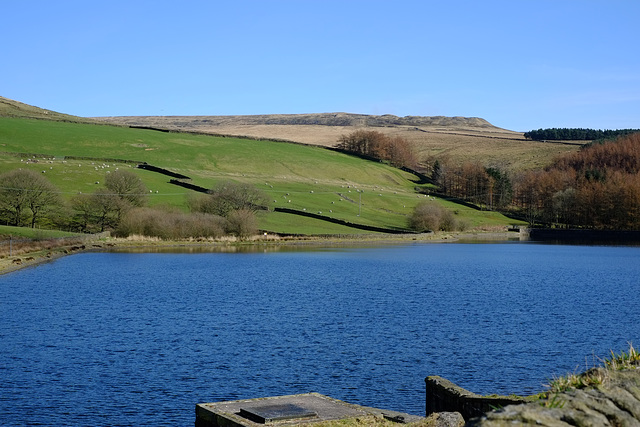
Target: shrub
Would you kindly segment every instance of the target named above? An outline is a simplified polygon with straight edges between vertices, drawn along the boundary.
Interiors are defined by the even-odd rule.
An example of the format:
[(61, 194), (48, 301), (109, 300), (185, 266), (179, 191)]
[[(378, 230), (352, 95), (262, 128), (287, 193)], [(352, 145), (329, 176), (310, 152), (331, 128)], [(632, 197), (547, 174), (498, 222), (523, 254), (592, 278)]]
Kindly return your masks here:
[(210, 238), (218, 238), (223, 236), (227, 221), (220, 216), (199, 213), (193, 214), (178, 212), (170, 212), (145, 208), (137, 208), (127, 212), (114, 233), (117, 237), (126, 237), (132, 235), (140, 235), (165, 239)]
[(415, 208), (409, 220), (409, 225), (411, 229), (421, 232), (428, 231), (436, 231), (440, 229), (440, 225), (442, 212), (442, 208), (438, 205), (432, 202), (425, 201), (418, 204)]
[(225, 229), (228, 221), (223, 217), (207, 214), (197, 213), (195, 214), (181, 214), (189, 220), (180, 222), (182, 234), (187, 237), (197, 238), (202, 237), (217, 238), (222, 237), (225, 233)]
[(458, 230), (457, 221), (454, 215), (451, 211), (441, 208), (442, 212), (440, 222), (440, 229), (443, 231), (453, 231)]
[(266, 193), (249, 184), (237, 183), (230, 181), (222, 181), (209, 191), (207, 195), (199, 195), (188, 197), (187, 204), (192, 212), (199, 212), (217, 215), (226, 217), (234, 211), (241, 210), (245, 210), (254, 211), (266, 208), (268, 204), (268, 197)]
[(227, 218), (227, 232), (241, 238), (246, 238), (258, 233), (257, 219), (253, 211), (242, 209), (230, 213)]
[(419, 232), (432, 231), (454, 231), (458, 229), (462, 226), (466, 228), (467, 224), (462, 224), (457, 220), (452, 212), (444, 208), (435, 202), (431, 201), (423, 201), (416, 206), (409, 220), (409, 227), (414, 230)]

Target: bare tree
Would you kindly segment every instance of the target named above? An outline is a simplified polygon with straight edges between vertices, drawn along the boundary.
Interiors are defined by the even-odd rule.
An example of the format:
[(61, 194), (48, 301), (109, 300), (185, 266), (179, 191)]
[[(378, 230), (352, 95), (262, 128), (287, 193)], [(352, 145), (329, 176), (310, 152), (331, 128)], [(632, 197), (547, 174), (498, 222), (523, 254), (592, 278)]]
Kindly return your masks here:
[(145, 206), (148, 193), (148, 189), (137, 175), (131, 171), (123, 170), (117, 170), (108, 174), (105, 179), (105, 185), (107, 189), (129, 205), (135, 207)]
[(29, 170), (18, 169), (6, 173), (0, 176), (0, 205), (4, 211), (8, 213), (12, 223), (17, 226), (21, 226), (25, 213), (30, 212), (31, 216), (30, 223), (31, 227), (35, 227), (36, 222), (47, 208), (59, 204), (59, 198), (58, 189), (45, 178), (41, 175)]
[(413, 168), (417, 163), (416, 157), (413, 148), (409, 142), (401, 137), (390, 137), (378, 131), (357, 130), (348, 135), (342, 135), (339, 139), (336, 147), (351, 152), (372, 157), (377, 159), (389, 161), (393, 165), (399, 167), (405, 166)]
[(266, 208), (268, 204), (268, 196), (264, 192), (249, 184), (242, 183), (238, 183), (231, 181), (222, 181), (209, 191), (208, 195), (190, 199), (188, 203), (192, 211), (206, 213), (226, 217), (233, 211), (242, 210), (255, 211)]
[(120, 221), (123, 209), (122, 208), (123, 203), (118, 194), (112, 193), (103, 190), (99, 190), (91, 195), (91, 204), (92, 216), (102, 232), (108, 227), (115, 227)]

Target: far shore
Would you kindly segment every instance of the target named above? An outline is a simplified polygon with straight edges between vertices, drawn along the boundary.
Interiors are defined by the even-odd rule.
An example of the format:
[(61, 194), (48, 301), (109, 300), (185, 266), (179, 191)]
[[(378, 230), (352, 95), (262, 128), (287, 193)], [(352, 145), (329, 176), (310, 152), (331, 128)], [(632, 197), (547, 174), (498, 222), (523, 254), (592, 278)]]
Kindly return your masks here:
[(285, 247), (315, 246), (320, 247), (339, 247), (352, 246), (419, 243), (484, 242), (493, 242), (513, 240), (520, 238), (517, 232), (499, 231), (501, 232), (436, 232), (418, 234), (384, 235), (367, 234), (359, 235), (325, 236), (316, 236), (285, 238), (270, 235), (260, 236), (250, 240), (242, 241), (231, 239), (227, 240), (209, 241), (186, 240), (182, 241), (169, 241), (150, 238), (136, 237), (123, 239), (107, 237), (98, 237), (94, 240), (89, 238), (83, 245), (60, 246), (52, 249), (21, 253), (16, 255), (0, 258), (0, 276), (26, 268), (53, 261), (64, 256), (85, 252), (130, 251), (151, 253), (161, 251), (183, 251), (187, 249), (196, 252), (214, 251), (225, 252), (238, 252), (244, 250)]

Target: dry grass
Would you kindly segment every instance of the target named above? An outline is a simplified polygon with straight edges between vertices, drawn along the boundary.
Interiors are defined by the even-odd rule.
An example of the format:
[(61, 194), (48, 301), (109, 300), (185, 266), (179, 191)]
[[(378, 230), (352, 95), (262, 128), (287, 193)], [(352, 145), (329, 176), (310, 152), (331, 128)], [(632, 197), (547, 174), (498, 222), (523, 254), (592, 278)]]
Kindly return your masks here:
[(609, 376), (609, 371), (614, 371), (628, 369), (637, 369), (640, 365), (640, 355), (630, 342), (628, 352), (623, 351), (617, 354), (611, 350), (611, 358), (605, 358), (602, 362), (605, 367), (595, 367), (581, 373), (571, 373), (560, 377), (556, 377), (548, 384), (549, 390), (547, 395), (560, 393), (572, 389), (580, 389), (599, 385), (605, 383)]
[(622, 351), (618, 355), (611, 349), (611, 358), (605, 359), (604, 362), (605, 366), (609, 369), (615, 370), (619, 370), (637, 368), (640, 366), (640, 353), (634, 348), (632, 343), (629, 343), (629, 351), (627, 352)]
[(85, 250), (89, 242), (83, 239), (75, 238), (61, 238), (57, 239), (37, 240), (17, 242), (11, 245), (11, 251), (9, 254), (9, 245), (4, 245), (0, 250), (0, 275), (12, 272), (16, 270), (52, 260), (65, 255)]
[(66, 247), (69, 246), (82, 245), (85, 240), (78, 238), (60, 238), (56, 239), (33, 240), (29, 239), (16, 240), (9, 245), (7, 242), (3, 242), (0, 246), (0, 258), (3, 259), (10, 256), (14, 257), (26, 254), (31, 254), (37, 252), (49, 251), (53, 249)]
[(371, 416), (363, 416), (363, 417), (315, 423), (311, 424), (314, 427), (357, 427), (361, 426), (380, 427), (389, 427), (403, 425), (411, 427), (429, 427), (430, 424), (423, 422), (418, 422), (402, 424), (385, 419), (381, 417)]

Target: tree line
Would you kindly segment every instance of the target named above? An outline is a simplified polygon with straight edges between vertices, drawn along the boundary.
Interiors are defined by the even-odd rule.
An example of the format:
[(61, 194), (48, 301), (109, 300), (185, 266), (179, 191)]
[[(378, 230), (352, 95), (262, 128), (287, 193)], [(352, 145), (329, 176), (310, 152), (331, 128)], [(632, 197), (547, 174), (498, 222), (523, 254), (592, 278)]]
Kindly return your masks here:
[(205, 194), (189, 196), (187, 200), (188, 213), (167, 207), (148, 207), (149, 190), (134, 172), (123, 170), (117, 170), (105, 176), (104, 186), (88, 194), (79, 193), (67, 200), (62, 199), (59, 189), (42, 175), (29, 170), (17, 169), (0, 175), (0, 221), (8, 225), (50, 228), (87, 233), (109, 230), (115, 235), (125, 237), (134, 234), (171, 239), (194, 238), (218, 238), (228, 234), (244, 238), (257, 233), (256, 211), (267, 206), (267, 195), (252, 186), (231, 182), (221, 182)]
[(475, 162), (466, 162), (462, 164), (455, 164), (446, 158), (441, 160), (435, 160), (432, 166), (432, 180), (438, 187), (438, 191), (446, 196), (468, 201), (476, 205), (490, 210), (497, 209), (502, 209), (510, 204), (513, 191), (511, 179), (507, 173), (497, 166), (487, 167)]
[(487, 167), (477, 163), (454, 164), (443, 158), (432, 162), (432, 178), (438, 186), (438, 191), (448, 196), (455, 197), (468, 201), (482, 208), (499, 210), (523, 217), (532, 225), (558, 226), (618, 230), (640, 230), (640, 133), (634, 133), (598, 144), (584, 145), (580, 150), (560, 156), (547, 168), (510, 174), (496, 167)]
[(528, 139), (540, 141), (547, 140), (563, 140), (567, 141), (571, 140), (586, 141), (591, 141), (607, 139), (611, 139), (630, 134), (640, 132), (640, 129), (601, 130), (584, 128), (547, 128), (545, 129), (532, 130), (524, 133), (524, 137)]
[(525, 215), (530, 223), (541, 222), (547, 224), (559, 224), (597, 229), (623, 230), (640, 229), (640, 133), (633, 133), (605, 143), (587, 146), (576, 152), (563, 155), (547, 168), (528, 172), (520, 176), (514, 192), (514, 207)]
[(346, 135), (342, 135), (339, 139), (336, 148), (352, 153), (373, 158), (380, 160), (387, 161), (394, 166), (399, 167), (403, 167), (414, 168), (417, 163), (417, 158), (412, 146), (407, 140), (399, 136), (391, 137), (377, 131), (358, 130)]

